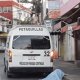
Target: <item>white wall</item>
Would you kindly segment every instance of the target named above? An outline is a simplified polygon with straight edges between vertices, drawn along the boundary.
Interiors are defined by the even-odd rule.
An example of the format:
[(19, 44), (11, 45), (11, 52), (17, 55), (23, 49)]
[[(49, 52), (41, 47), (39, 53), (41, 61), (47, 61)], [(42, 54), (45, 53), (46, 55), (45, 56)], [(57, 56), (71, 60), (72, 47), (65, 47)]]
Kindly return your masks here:
[(14, 18), (18, 19), (19, 17), (18, 13), (18, 9), (14, 7), (13, 8), (13, 18)]
[[(23, 21), (24, 21), (26, 17), (30, 17), (30, 14), (23, 10), (18, 9), (17, 7), (13, 7), (13, 19), (18, 19), (19, 21), (19, 19)], [(14, 22), (13, 20), (13, 24), (16, 24), (15, 20)]]
[(53, 49), (59, 52), (58, 49), (59, 51), (58, 47), (59, 49), (58, 39), (58, 35), (53, 35), (52, 37)]
[(46, 0), (42, 0), (43, 5), (42, 3), (43, 7), (43, 21), (46, 16)]
[(65, 49), (64, 60), (67, 61), (74, 61), (75, 59), (75, 55), (74, 42), (74, 38), (70, 35), (72, 35), (72, 31), (70, 29), (71, 26), (69, 26), (68, 29), (68, 31), (66, 32), (64, 44), (65, 45)]

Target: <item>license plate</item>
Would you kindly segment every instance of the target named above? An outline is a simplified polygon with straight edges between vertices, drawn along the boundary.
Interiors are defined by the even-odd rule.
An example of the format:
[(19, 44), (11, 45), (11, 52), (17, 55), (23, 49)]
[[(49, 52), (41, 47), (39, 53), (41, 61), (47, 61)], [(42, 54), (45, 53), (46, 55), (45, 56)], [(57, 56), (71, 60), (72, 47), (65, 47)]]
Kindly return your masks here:
[(35, 57), (36, 56), (28, 56), (28, 60), (36, 60)]

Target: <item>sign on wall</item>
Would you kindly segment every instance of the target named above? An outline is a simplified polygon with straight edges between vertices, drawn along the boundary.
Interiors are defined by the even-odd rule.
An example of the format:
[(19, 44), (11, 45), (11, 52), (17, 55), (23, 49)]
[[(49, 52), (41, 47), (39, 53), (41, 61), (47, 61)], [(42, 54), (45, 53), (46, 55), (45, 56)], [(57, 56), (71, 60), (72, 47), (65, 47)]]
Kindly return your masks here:
[(55, 19), (59, 17), (60, 15), (60, 0), (48, 0), (48, 14), (49, 18)]
[(49, 18), (55, 19), (59, 17), (60, 15), (60, 10), (59, 9), (57, 10), (49, 10), (49, 14), (48, 12)]

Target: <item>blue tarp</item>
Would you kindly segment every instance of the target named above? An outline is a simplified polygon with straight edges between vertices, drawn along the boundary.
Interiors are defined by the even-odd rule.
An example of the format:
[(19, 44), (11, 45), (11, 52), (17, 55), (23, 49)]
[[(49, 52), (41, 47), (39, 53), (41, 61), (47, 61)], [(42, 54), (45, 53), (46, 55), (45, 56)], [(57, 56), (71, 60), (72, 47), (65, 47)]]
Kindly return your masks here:
[(46, 78), (42, 79), (43, 80), (62, 80), (62, 79), (64, 76), (64, 72), (62, 70), (58, 69), (55, 70), (49, 74)]

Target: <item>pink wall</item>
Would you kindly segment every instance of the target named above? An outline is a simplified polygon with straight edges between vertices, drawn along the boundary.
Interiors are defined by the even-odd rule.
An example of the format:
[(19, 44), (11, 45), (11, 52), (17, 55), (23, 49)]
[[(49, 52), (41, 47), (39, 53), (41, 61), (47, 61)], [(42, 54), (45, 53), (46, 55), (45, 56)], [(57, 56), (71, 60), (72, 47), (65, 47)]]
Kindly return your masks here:
[(70, 10), (77, 5), (80, 1), (80, 0), (69, 0), (69, 2), (68, 2), (63, 6), (60, 8), (61, 13), (60, 14), (61, 16), (68, 12)]
[(57, 24), (53, 26), (53, 30), (57, 30), (61, 28), (61, 22), (57, 23)]

